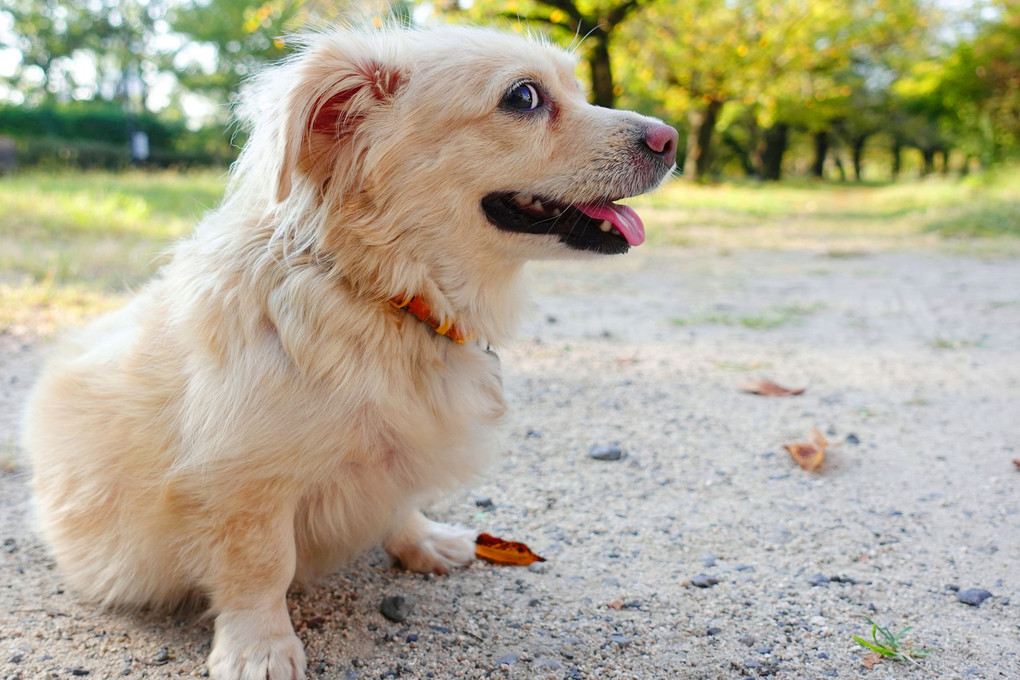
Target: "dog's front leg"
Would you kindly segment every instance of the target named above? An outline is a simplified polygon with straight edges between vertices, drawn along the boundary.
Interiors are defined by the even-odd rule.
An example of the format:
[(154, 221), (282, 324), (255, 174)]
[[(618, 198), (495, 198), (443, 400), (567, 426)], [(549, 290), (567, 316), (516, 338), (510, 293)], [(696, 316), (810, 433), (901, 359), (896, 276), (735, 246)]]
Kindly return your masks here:
[(278, 508), (274, 510), (261, 509), (238, 514), (223, 524), (218, 532), (211, 578), (207, 584), (213, 609), (217, 613), (212, 650), (208, 661), (209, 675), (214, 680), (298, 680), (305, 677), (306, 660), (302, 645), (293, 630), (286, 603), (286, 593), (295, 573), (295, 548), (292, 512)]
[(384, 546), (387, 552), (407, 569), (424, 573), (444, 573), (454, 567), (469, 564), (474, 558), (474, 535), (469, 530), (428, 520), (419, 510), (412, 510), (398, 516), (398, 520), (385, 542)]

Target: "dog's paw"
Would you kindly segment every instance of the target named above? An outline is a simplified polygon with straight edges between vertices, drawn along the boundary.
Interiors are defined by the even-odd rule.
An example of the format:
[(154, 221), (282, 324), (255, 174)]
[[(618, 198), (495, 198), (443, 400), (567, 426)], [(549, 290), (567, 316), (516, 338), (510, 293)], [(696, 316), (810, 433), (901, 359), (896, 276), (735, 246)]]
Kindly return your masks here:
[(410, 570), (423, 573), (444, 573), (455, 567), (467, 565), (473, 561), (475, 556), (474, 533), (466, 529), (431, 521), (427, 519), (419, 513), (415, 513), (413, 517), (388, 540), (385, 547), (388, 553), (403, 566)]
[(258, 612), (240, 611), (220, 614), (217, 618), (212, 651), (208, 660), (209, 677), (213, 680), (301, 680), (305, 678), (306, 659), (302, 644), (293, 631), (288, 618), (282, 627), (277, 617)]

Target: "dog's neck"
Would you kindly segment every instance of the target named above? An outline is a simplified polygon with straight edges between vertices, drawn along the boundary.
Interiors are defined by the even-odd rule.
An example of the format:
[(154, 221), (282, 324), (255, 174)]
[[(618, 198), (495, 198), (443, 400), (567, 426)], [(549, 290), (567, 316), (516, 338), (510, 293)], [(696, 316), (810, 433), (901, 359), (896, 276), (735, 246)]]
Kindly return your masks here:
[(444, 336), (457, 343), (463, 343), (473, 338), (475, 335), (466, 332), (456, 324), (453, 319), (446, 317), (440, 319), (433, 314), (428, 304), (422, 296), (414, 295), (402, 295), (391, 298), (390, 302), (394, 307), (405, 310), (430, 327), (439, 335)]

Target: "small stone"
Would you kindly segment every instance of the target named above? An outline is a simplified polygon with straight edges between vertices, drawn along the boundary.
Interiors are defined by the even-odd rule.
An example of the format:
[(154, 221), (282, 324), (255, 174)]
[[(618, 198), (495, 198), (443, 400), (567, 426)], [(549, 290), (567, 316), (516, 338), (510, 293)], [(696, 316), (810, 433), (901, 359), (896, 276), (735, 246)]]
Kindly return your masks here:
[(707, 588), (715, 585), (718, 583), (718, 579), (704, 574), (698, 574), (690, 578), (691, 585), (700, 588)]
[(817, 573), (809, 578), (809, 583), (814, 586), (820, 586), (827, 585), (830, 581), (830, 579), (821, 573)]
[(706, 632), (707, 636), (713, 636), (717, 635), (723, 631), (720, 627), (712, 627), (708, 628)]
[(535, 562), (528, 566), (529, 572), (536, 573), (545, 573), (548, 569), (548, 562)]
[(418, 634), (412, 633), (411, 633), (406, 636), (406, 641), (409, 643), (418, 642), (419, 638)]
[(749, 634), (743, 634), (738, 638), (738, 642), (746, 646), (750, 647), (754, 645), (756, 641), (756, 639), (753, 635)]
[(359, 674), (357, 671), (348, 669), (343, 676), (344, 680), (356, 680), (359, 678)]
[(713, 554), (707, 553), (700, 556), (699, 559), (705, 567), (711, 567), (715, 565), (717, 561), (717, 557)]
[(22, 652), (14, 652), (8, 659), (8, 663), (17, 664), (23, 660), (24, 656)]
[(324, 675), (329, 665), (324, 662), (319, 662), (315, 667), (315, 671), (317, 675)]
[(860, 439), (853, 433), (848, 433), (846, 436), (844, 441), (848, 444), (853, 445), (857, 445), (860, 443)]
[(385, 618), (393, 622), (398, 623), (405, 621), (411, 609), (411, 602), (402, 595), (384, 597), (379, 606), (379, 610)]
[(475, 506), (486, 509), (493, 507), (494, 503), (490, 497), (480, 497), (475, 499)]
[(957, 593), (957, 599), (962, 602), (971, 606), (980, 606), (984, 601), (993, 596), (990, 592), (986, 590), (978, 588), (961, 589)]
[(430, 625), (430, 629), (436, 632), (447, 634), (451, 632), (450, 628), (444, 626), (434, 625)]
[(545, 668), (555, 670), (563, 669), (563, 665), (557, 661), (553, 659), (545, 657), (538, 657), (533, 660), (532, 666), (538, 668)]
[(152, 663), (167, 663), (170, 659), (170, 655), (167, 647), (162, 647), (153, 658)]
[(623, 458), (624, 454), (623, 450), (619, 446), (611, 445), (594, 445), (589, 450), (589, 456), (593, 459), (603, 461), (617, 461)]
[(625, 635), (614, 633), (609, 636), (609, 640), (622, 646), (628, 645), (632, 640), (631, 638)]
[(496, 665), (498, 666), (502, 665), (511, 666), (515, 665), (519, 659), (519, 655), (515, 653), (509, 653), (498, 657), (495, 661)]
[(80, 667), (73, 667), (67, 669), (72, 675), (77, 676), (87, 676), (91, 674), (91, 671)]

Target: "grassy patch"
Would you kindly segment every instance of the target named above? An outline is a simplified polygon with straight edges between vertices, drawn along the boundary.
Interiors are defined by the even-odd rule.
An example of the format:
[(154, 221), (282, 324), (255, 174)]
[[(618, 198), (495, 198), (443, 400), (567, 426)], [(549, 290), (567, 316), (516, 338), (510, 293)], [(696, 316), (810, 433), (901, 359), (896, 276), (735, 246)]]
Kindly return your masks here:
[(834, 258), (856, 257), (878, 249), (939, 245), (947, 237), (995, 241), (995, 250), (1020, 254), (1020, 166), (966, 178), (942, 177), (885, 185), (844, 185), (820, 183), (796, 183), (766, 184), (745, 182), (698, 186), (675, 179), (660, 191), (630, 201), (646, 221), (649, 244), (690, 245), (717, 248), (761, 247), (768, 248), (806, 247), (819, 250)]
[(909, 661), (916, 664), (915, 659), (923, 658), (931, 655), (931, 650), (914, 648), (912, 644), (904, 641), (905, 634), (913, 628), (907, 627), (894, 635), (890, 629), (878, 625), (870, 618), (865, 619), (871, 626), (871, 641), (858, 636), (853, 636), (853, 640), (858, 644), (885, 658), (897, 661)]
[(219, 200), (223, 185), (222, 173), (206, 171), (193, 173), (161, 172), (93, 173), (29, 173), (0, 178), (0, 253), (0, 277), (8, 284), (19, 284), (25, 280), (46, 284), (48, 288), (70, 285), (112, 291), (133, 285), (151, 274), (159, 263), (158, 255), (171, 241), (190, 231), (203, 212)]

